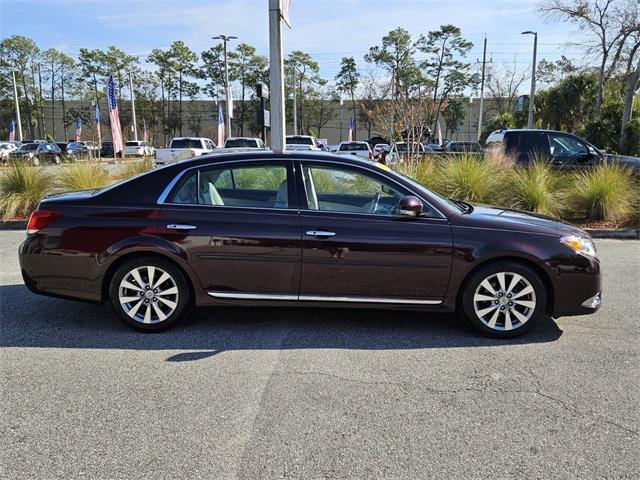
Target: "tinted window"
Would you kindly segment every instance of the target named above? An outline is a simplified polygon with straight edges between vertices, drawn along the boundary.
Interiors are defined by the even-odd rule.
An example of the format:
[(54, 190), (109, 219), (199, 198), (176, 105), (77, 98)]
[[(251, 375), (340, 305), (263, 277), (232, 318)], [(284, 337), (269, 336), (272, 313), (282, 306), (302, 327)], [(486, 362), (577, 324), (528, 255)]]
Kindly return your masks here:
[(29, 144), (26, 144), (21, 146), (20, 150), (27, 151), (37, 150), (39, 144), (33, 143)]
[(558, 156), (580, 156), (587, 155), (588, 151), (586, 145), (577, 139), (570, 136), (552, 133), (549, 133), (549, 142), (551, 155)]
[(125, 143), (125, 146), (137, 147), (140, 146), (140, 142), (134, 141), (129, 141)]
[(355, 143), (348, 143), (346, 144), (341, 144), (339, 148), (339, 151), (368, 151), (369, 149), (368, 145), (367, 144)]
[(198, 149), (202, 148), (202, 142), (198, 139), (173, 139), (170, 148), (191, 148)]
[(269, 208), (289, 208), (288, 195), (287, 172), (284, 164), (261, 165), (206, 167), (189, 173), (179, 184), (166, 201), (170, 203)]
[(468, 143), (462, 142), (455, 142), (450, 144), (449, 150), (453, 152), (481, 152), (480, 144), (473, 142)]
[(230, 139), (225, 142), (225, 148), (250, 147), (255, 147), (257, 146), (255, 140), (247, 139)]
[(333, 166), (310, 166), (303, 166), (303, 178), (305, 186), (308, 209), (314, 210), (353, 213), (385, 215), (393, 215), (400, 199), (409, 193), (408, 192), (376, 175), (359, 170)]
[(307, 137), (287, 137), (286, 140), (286, 144), (303, 145), (313, 145), (313, 141), (311, 138)]

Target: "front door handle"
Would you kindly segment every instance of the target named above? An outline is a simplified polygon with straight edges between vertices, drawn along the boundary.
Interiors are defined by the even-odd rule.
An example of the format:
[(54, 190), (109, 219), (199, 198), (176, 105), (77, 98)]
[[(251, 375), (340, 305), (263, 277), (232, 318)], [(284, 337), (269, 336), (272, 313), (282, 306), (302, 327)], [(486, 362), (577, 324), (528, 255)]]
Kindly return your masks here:
[(197, 228), (197, 227), (193, 225), (183, 224), (169, 224), (165, 227), (167, 227), (167, 229), (176, 230), (192, 230)]
[(308, 236), (321, 237), (332, 237), (336, 235), (336, 234), (337, 233), (323, 230), (310, 230), (306, 232), (307, 237)]

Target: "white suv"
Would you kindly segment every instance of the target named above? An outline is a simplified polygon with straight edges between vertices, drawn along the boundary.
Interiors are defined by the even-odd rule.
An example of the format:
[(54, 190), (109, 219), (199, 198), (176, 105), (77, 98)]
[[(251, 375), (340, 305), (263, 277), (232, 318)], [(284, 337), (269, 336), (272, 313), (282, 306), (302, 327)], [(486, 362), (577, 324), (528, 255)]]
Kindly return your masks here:
[(123, 153), (125, 157), (153, 157), (155, 153), (155, 149), (148, 142), (142, 141), (127, 141), (125, 144)]
[(373, 153), (370, 146), (368, 142), (364, 141), (352, 141), (350, 142), (342, 142), (340, 143), (336, 152), (338, 154), (349, 154), (359, 156), (371, 160), (373, 159)]

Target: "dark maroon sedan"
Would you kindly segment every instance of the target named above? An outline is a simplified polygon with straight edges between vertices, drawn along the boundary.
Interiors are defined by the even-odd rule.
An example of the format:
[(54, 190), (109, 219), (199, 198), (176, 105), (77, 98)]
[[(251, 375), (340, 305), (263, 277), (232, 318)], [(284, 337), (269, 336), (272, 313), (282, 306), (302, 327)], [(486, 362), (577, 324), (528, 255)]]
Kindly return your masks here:
[(592, 242), (584, 231), (547, 218), (442, 199), (422, 186), (384, 166), (355, 158), (321, 153), (246, 152), (213, 155), (163, 167), (107, 188), (46, 197), (30, 218), (26, 241), (20, 246), (20, 262), (26, 286), (37, 293), (98, 302), (110, 301), (122, 320), (145, 332), (169, 328), (188, 316), (194, 306), (215, 305), (275, 306), (292, 305), (419, 309), (427, 311), (457, 311), (483, 334), (499, 337), (514, 337), (532, 329), (545, 314), (557, 317), (594, 313), (600, 305), (600, 267)]

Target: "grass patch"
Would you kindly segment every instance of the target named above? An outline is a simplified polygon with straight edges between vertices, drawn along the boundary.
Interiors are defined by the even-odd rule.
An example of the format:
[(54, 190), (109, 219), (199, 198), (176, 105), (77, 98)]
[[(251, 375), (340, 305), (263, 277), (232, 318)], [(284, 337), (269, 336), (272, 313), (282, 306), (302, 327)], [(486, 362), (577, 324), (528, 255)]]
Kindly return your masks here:
[(547, 161), (540, 159), (535, 159), (527, 166), (514, 167), (507, 179), (505, 194), (502, 203), (513, 208), (550, 216), (559, 217), (561, 212), (562, 199), (565, 193), (563, 189), (567, 182), (567, 175), (552, 168)]
[(570, 205), (575, 212), (583, 213), (585, 218), (592, 221), (606, 221), (620, 224), (631, 219), (635, 212), (636, 208), (635, 202), (638, 198), (638, 188), (634, 183), (632, 175), (627, 168), (618, 164), (606, 162), (601, 165), (582, 172), (576, 172), (569, 195)]
[(24, 162), (16, 162), (11, 164), (8, 168), (0, 177), (0, 216), (4, 219), (12, 219), (26, 217), (32, 212), (43, 197), (51, 193), (55, 187), (55, 183), (52, 182), (51, 175), (41, 168), (32, 166)]
[(150, 171), (153, 167), (153, 162), (151, 158), (146, 158), (142, 160), (128, 161), (119, 169), (117, 173), (113, 178), (117, 180), (122, 180)]
[(110, 182), (109, 176), (103, 166), (96, 162), (89, 162), (85, 163), (75, 163), (64, 169), (58, 176), (58, 183), (62, 191), (69, 191), (102, 188)]
[(454, 198), (470, 202), (489, 203), (496, 200), (503, 183), (504, 171), (494, 165), (487, 163), (477, 156), (469, 155), (461, 155), (453, 158), (443, 159), (439, 165), (434, 181), (434, 187), (436, 191), (449, 198)]

